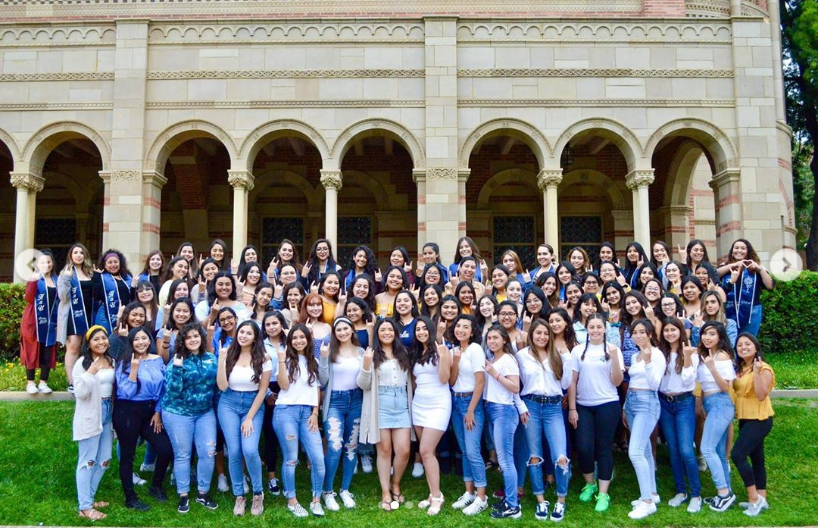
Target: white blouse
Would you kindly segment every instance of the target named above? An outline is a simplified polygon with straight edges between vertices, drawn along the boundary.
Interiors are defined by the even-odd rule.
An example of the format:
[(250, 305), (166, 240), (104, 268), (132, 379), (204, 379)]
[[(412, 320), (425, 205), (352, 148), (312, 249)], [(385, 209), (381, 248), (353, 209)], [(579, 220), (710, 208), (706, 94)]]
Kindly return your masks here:
[(676, 352), (671, 352), (663, 378), (660, 385), (659, 391), (665, 394), (677, 394), (694, 391), (696, 382), (696, 373), (699, 363), (699, 355), (694, 353), (691, 357), (691, 367), (683, 367), (681, 373), (676, 373), (676, 363), (678, 355)]
[(564, 391), (570, 386), (572, 379), (571, 354), (560, 354), (563, 366), (562, 379), (557, 379), (548, 358), (541, 362), (533, 355), (528, 346), (516, 354), (520, 369), (522, 388), (519, 395), (523, 396), (531, 394), (541, 396), (562, 396)]

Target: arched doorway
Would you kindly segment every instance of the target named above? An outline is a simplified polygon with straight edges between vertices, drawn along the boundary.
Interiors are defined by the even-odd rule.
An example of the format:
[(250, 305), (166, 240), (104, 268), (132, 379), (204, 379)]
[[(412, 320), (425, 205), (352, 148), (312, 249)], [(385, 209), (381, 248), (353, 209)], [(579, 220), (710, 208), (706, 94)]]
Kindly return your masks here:
[(16, 189), (11, 185), (10, 176), (14, 163), (10, 147), (0, 140), (0, 282), (9, 282), (13, 280), (14, 244), (16, 200)]

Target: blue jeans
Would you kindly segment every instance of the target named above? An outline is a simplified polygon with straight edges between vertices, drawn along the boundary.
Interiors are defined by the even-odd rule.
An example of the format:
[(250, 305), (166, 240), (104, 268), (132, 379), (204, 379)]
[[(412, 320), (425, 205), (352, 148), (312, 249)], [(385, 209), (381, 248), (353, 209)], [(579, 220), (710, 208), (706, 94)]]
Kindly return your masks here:
[(174, 457), (173, 471), (175, 476), (177, 492), (181, 495), (190, 493), (190, 482), (192, 447), (194, 443), (198, 457), (196, 478), (198, 494), (206, 494), (209, 490), (215, 464), (216, 446), (216, 417), (212, 409), (202, 414), (195, 416), (185, 416), (165, 411), (162, 412), (162, 419), (173, 447)]
[[(523, 488), (525, 484), (528, 456), (528, 449), (525, 427), (521, 422), (518, 422), (514, 436), (513, 453), (515, 469), (518, 477), (518, 488)], [(493, 429), (493, 422), (491, 426)]]
[(311, 489), (313, 498), (320, 497), (325, 476), (325, 469), (322, 440), (319, 431), (309, 431), (308, 420), (312, 412), (312, 406), (306, 405), (277, 405), (273, 418), (273, 425), (281, 446), (283, 455), (282, 476), (285, 497), (289, 499), (296, 497), (295, 475), (298, 462), (298, 454), (299, 438), (312, 467), (311, 472)]
[[(531, 477), (532, 492), (536, 495), (542, 494), (544, 490), (543, 473), (542, 464), (547, 460), (551, 461), (555, 478), (557, 496), (567, 496), (571, 471), (567, 453), (567, 444), (561, 403), (540, 403), (526, 398), (525, 403), (529, 413), (529, 418), (525, 430), (528, 449), (529, 470)], [(567, 462), (565, 468), (558, 466), (556, 461), (564, 456)], [(529, 464), (532, 458), (540, 459), (536, 464)], [(543, 445), (543, 433), (548, 443)]]
[(732, 401), (726, 392), (720, 392), (704, 397), (703, 408), (707, 413), (702, 436), (700, 449), (710, 471), (713, 482), (717, 489), (731, 489), (729, 478), (729, 468), (726, 456), (726, 445), (728, 428), (732, 427), (735, 411)]
[(509, 506), (514, 507), (518, 506), (517, 489), (517, 472), (514, 461), (514, 437), (519, 421), (519, 414), (514, 405), (506, 405), (490, 402), (486, 403), (487, 412), (492, 419), (495, 445), (497, 451), (498, 461), (501, 468), (504, 482), (505, 501)]
[(477, 405), (474, 411), (474, 425), (471, 430), (466, 429), (464, 421), (472, 396), (461, 397), (452, 395), (452, 425), (462, 454), (463, 476), (464, 482), (474, 482), (474, 486), (478, 488), (485, 488), (487, 484), (485, 463), (482, 457), (480, 443), (482, 436), (485, 419), (482, 399)]
[(327, 450), (324, 461), (326, 470), (323, 482), (323, 492), (333, 492), (333, 482), (343, 453), (343, 462), (341, 491), (349, 489), (357, 462), (357, 453), (363, 393), (361, 389), (352, 390), (331, 392), (329, 408), (324, 420), (324, 430), (327, 442)]
[(742, 326), (738, 328), (738, 335), (744, 332), (748, 332), (755, 336), (757, 336), (759, 332), (763, 317), (763, 310), (761, 304), (756, 304), (751, 311), (751, 316), (749, 322), (747, 322)]
[(655, 474), (655, 465), (650, 438), (658, 422), (660, 414), (660, 406), (657, 393), (651, 390), (632, 390), (627, 393), (624, 409), (630, 432), (630, 439), (628, 451), (629, 457), (635, 470), (642, 500), (652, 500), (652, 494), (657, 493)]
[(101, 480), (109, 466), (111, 457), (113, 440), (112, 419), (112, 400), (108, 398), (101, 401), (102, 430), (100, 434), (78, 441), (78, 448), (79, 453), (76, 474), (76, 480), (79, 511), (86, 510), (93, 508), (94, 499)]
[(243, 496), (245, 492), (243, 482), (243, 459), (249, 474), (254, 494), (260, 494), (263, 490), (261, 459), (258, 451), (264, 413), (261, 407), (252, 419), (253, 430), (248, 437), (242, 436), (241, 425), (245, 419), (258, 393), (254, 391), (239, 392), (228, 388), (220, 397), (218, 407), (218, 419), (224, 435), (227, 446), (230, 477), (234, 496)]
[(701, 491), (701, 486), (694, 446), (696, 422), (695, 405), (695, 398), (691, 396), (681, 401), (668, 402), (665, 398), (660, 397), (660, 425), (666, 441), (670, 457), (670, 461), (677, 493), (686, 493), (686, 486), (685, 475), (690, 484), (690, 497), (700, 497)]

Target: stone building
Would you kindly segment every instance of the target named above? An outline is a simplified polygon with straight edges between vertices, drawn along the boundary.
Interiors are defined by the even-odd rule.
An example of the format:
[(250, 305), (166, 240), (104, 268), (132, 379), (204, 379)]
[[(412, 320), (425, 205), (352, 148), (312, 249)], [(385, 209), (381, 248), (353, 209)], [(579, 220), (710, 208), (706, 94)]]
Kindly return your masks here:
[(123, 249), (135, 269), (152, 248), (171, 253), (185, 240), (205, 253), (212, 238), (225, 238), (235, 256), (249, 242), (271, 256), (281, 238), (294, 239), (302, 254), (324, 233), (346, 256), (357, 243), (370, 244), (384, 263), (393, 245), (405, 245), (413, 255), (426, 240), (440, 243), (444, 261), (450, 261), (457, 238), (468, 233), (491, 258), (507, 247), (519, 248), (530, 263), (535, 243), (545, 240), (561, 250), (611, 240), (621, 252), (628, 241), (667, 240), (674, 248), (694, 236), (706, 240), (713, 256), (725, 255), (731, 241), (742, 235), (755, 244), (763, 257), (795, 243), (789, 129), (785, 123), (777, 0), (150, 0), (3, 0), (0, 12), (0, 278), (11, 280), (13, 256), (25, 248), (46, 246), (64, 252), (74, 240), (85, 242), (94, 256), (107, 247)]

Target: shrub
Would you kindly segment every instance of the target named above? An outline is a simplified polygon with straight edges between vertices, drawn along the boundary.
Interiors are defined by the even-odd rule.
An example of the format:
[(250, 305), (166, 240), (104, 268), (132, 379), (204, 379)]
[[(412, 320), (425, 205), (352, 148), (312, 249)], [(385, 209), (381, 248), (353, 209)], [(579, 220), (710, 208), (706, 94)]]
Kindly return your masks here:
[(761, 297), (764, 311), (764, 316), (759, 337), (765, 351), (769, 353), (780, 353), (800, 350), (818, 351), (818, 272), (803, 271), (795, 281), (787, 282), (776, 281), (775, 290), (763, 292)]
[(24, 298), (25, 284), (5, 284), (0, 284), (0, 360), (11, 360), (19, 356), (20, 330), (20, 324), (23, 312), (26, 305)]

